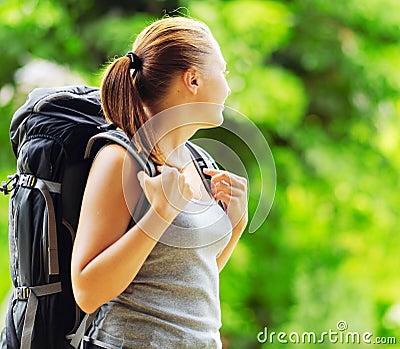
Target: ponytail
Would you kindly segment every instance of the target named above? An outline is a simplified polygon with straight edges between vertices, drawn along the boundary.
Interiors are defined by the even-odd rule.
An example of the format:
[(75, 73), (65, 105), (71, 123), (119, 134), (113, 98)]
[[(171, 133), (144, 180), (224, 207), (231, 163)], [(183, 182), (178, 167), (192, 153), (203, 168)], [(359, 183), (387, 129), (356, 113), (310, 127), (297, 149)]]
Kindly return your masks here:
[[(140, 95), (140, 86), (138, 86), (138, 81), (141, 73), (140, 69), (135, 69), (133, 75), (131, 74), (132, 64), (132, 59), (128, 56), (124, 56), (116, 59), (109, 65), (104, 75), (101, 86), (101, 91), (102, 109), (107, 121), (113, 124), (124, 131), (131, 140), (139, 129), (148, 121), (149, 117), (145, 110), (143, 101)], [(150, 129), (142, 129), (140, 133), (141, 137), (134, 138), (140, 150), (150, 155), (155, 145), (152, 141)]]

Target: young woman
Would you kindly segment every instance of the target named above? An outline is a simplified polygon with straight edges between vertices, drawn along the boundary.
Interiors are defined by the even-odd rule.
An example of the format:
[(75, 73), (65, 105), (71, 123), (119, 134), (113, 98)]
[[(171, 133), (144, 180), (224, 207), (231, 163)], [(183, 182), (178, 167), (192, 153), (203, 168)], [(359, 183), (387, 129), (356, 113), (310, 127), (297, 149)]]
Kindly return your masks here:
[[(132, 51), (110, 64), (104, 76), (101, 88), (103, 110), (108, 120), (132, 137), (147, 124), (151, 124), (137, 142), (142, 150), (149, 149), (151, 161), (157, 166), (158, 174), (150, 178), (118, 145), (108, 145), (99, 152), (92, 166), (85, 191), (78, 230), (72, 257), (72, 281), (76, 302), (86, 312), (91, 313), (101, 307), (85, 341), (85, 348), (222, 348), (219, 331), (221, 324), (220, 313), (218, 272), (224, 267), (247, 224), (247, 184), (245, 179), (235, 174), (213, 169), (203, 171), (211, 177), (212, 189), (211, 194), (206, 190), (187, 144), (188, 140), (198, 129), (219, 126), (223, 120), (221, 108), (230, 92), (225, 78), (226, 64), (217, 43), (206, 25), (193, 19), (174, 17), (156, 21), (141, 32), (134, 43)], [(142, 190), (151, 206), (136, 223), (132, 225), (131, 208), (137, 204)], [(218, 203), (223, 202), (224, 210)]]

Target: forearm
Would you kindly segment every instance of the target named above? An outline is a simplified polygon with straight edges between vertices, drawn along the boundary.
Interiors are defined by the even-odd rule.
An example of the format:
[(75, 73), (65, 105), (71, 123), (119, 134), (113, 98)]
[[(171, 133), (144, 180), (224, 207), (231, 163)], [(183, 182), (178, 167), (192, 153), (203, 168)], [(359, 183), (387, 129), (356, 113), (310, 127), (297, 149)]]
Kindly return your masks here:
[(217, 259), (217, 263), (219, 272), (222, 270), (228, 261), (234, 250), (246, 226), (245, 222), (244, 224), (240, 224), (236, 225), (232, 231), (232, 235), (230, 240), (227, 245), (218, 257)]
[(83, 267), (73, 265), (73, 284), (75, 297), (79, 306), (85, 311), (89, 313), (95, 311), (98, 307), (117, 296), (126, 289), (135, 277), (159, 239), (172, 221), (173, 217), (167, 221), (163, 219), (151, 208), (143, 217), (140, 221), (116, 241), (100, 253)]

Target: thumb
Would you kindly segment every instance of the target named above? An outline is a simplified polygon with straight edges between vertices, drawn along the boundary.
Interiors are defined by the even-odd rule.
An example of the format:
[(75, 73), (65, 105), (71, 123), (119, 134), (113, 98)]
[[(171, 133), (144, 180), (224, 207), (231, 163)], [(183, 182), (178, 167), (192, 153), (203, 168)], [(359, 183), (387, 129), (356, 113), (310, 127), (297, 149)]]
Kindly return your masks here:
[(139, 181), (139, 183), (142, 187), (143, 185), (143, 183), (146, 177), (147, 177), (149, 176), (145, 173), (146, 172), (142, 170), (137, 173), (137, 177)]

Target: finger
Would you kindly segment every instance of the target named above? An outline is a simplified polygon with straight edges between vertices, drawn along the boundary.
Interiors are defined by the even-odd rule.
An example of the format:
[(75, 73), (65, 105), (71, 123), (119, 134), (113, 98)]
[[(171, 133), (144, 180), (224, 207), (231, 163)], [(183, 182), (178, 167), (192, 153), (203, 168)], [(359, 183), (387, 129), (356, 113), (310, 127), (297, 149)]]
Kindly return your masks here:
[(247, 182), (246, 178), (237, 175), (229, 172), (227, 171), (222, 171), (220, 170), (213, 175), (212, 174), (211, 182), (216, 183), (220, 182), (224, 182), (228, 183), (233, 187), (238, 187), (239, 189), (246, 190), (247, 186)]
[(178, 179), (180, 182), (180, 183), (185, 185), (187, 184), (187, 180), (185, 174), (179, 172), (178, 175)]
[(203, 173), (206, 173), (212, 176), (213, 175), (218, 173), (222, 171), (220, 170), (208, 168), (203, 168)]
[(217, 175), (223, 171), (218, 169), (204, 168), (202, 172), (209, 176), (212, 177), (206, 180), (209, 181), (212, 191), (214, 186), (216, 182), (215, 177)]
[(224, 181), (219, 181), (221, 182), (217, 182), (214, 184), (215, 190), (216, 192), (221, 191), (221, 190), (226, 192), (229, 193), (232, 191), (233, 187), (228, 183)]
[(170, 171), (180, 173), (180, 171), (175, 167), (170, 166), (166, 165), (158, 165), (157, 168), (161, 174), (163, 172), (168, 172)]
[(232, 181), (231, 183), (223, 179), (223, 180), (212, 182), (211, 183), (212, 187), (221, 188), (225, 188), (234, 190), (238, 192), (247, 192), (247, 185), (241, 181)]
[(216, 188), (215, 194), (222, 192), (223, 192), (226, 194), (231, 196), (232, 197), (240, 197), (243, 195), (243, 191), (242, 190), (228, 185), (222, 184), (221, 185), (217, 185)]
[(209, 168), (205, 168), (204, 167), (203, 172), (208, 174), (212, 176), (220, 174), (224, 175), (223, 174), (234, 177), (241, 178), (241, 177), (237, 175), (226, 170), (217, 169)]
[(212, 183), (216, 188), (217, 190), (223, 188), (229, 189), (233, 187), (232, 186), (229, 182), (224, 181), (226, 180), (222, 180), (220, 181), (216, 181), (213, 183)]
[(211, 181), (215, 183), (216, 183), (224, 181), (227, 183), (229, 183), (231, 186), (233, 183), (233, 179), (232, 174), (226, 171), (220, 171), (211, 176)]
[(137, 174), (137, 178), (139, 181), (139, 183), (142, 187), (143, 185), (143, 184), (145, 177), (148, 174), (144, 173), (146, 172), (142, 170), (138, 172)]
[(203, 173), (206, 173), (212, 176), (223, 173), (227, 173), (227, 171), (218, 169), (208, 168), (204, 168), (203, 171)]
[(221, 201), (228, 207), (232, 199), (231, 195), (230, 195), (227, 193), (221, 191), (221, 192), (216, 193), (215, 198), (216, 201)]

